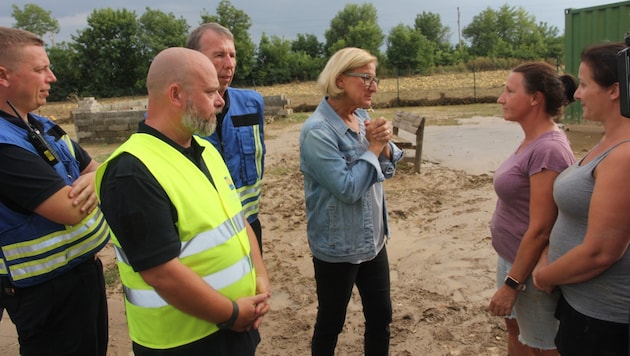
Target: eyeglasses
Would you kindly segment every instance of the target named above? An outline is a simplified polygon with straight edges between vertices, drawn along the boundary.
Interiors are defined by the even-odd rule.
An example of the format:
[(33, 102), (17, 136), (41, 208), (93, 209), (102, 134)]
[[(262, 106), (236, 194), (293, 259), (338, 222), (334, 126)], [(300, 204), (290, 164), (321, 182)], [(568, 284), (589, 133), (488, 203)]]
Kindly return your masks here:
[(352, 77), (358, 77), (363, 79), (363, 82), (365, 86), (369, 88), (373, 83), (378, 86), (380, 80), (376, 77), (374, 77), (369, 74), (363, 73), (349, 72), (345, 72), (344, 75)]

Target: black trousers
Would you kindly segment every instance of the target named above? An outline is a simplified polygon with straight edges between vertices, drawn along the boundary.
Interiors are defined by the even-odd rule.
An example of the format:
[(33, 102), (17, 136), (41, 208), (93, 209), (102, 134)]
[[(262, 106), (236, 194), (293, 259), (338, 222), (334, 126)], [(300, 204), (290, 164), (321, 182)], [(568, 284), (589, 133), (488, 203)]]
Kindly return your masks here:
[(556, 311), (556, 317), (560, 322), (558, 331), (555, 340), (558, 352), (564, 356), (624, 356), (628, 355), (628, 324), (617, 323), (597, 319), (586, 316), (576, 310), (561, 296)]
[(257, 346), (260, 341), (260, 336), (258, 330), (253, 330), (246, 332), (235, 332), (228, 330), (223, 330), (212, 334), (200, 340), (179, 347), (163, 350), (146, 348), (134, 342), (133, 349), (135, 356), (204, 356), (208, 355), (217, 356), (254, 356)]
[(260, 251), (260, 252), (262, 256), (263, 251), (262, 240), (262, 229), (261, 224), (259, 219), (257, 219), (251, 223), (250, 224), (256, 236)]
[(50, 355), (105, 356), (107, 351), (108, 335), (108, 323), (107, 304), (102, 264), (100, 260), (91, 258), (66, 273), (51, 280), (32, 287), (18, 288), (11, 286), (6, 278), (2, 278), (2, 290), (1, 301), (17, 330), (21, 356)]
[(339, 335), (345, 322), (347, 306), (355, 283), (361, 297), (365, 319), (364, 350), (366, 356), (388, 355), (390, 335), (390, 324), (392, 320), (392, 309), (390, 293), (390, 282), (389, 265), (385, 246), (373, 260), (358, 264), (344, 263), (329, 263), (313, 258), (318, 301), (317, 317), (312, 340), (312, 356), (333, 356)]

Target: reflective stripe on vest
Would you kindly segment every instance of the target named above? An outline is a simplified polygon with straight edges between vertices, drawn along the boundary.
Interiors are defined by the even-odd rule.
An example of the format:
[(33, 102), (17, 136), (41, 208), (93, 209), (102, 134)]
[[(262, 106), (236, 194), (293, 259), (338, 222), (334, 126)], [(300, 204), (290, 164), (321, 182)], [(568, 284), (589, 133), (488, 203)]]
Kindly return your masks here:
[[(109, 228), (100, 209), (95, 209), (89, 217), (80, 224), (70, 227), (66, 230), (59, 231), (31, 240), (2, 246), (4, 258), (9, 267), (10, 274), (13, 281), (18, 282), (23, 279), (44, 274), (66, 265), (73, 259), (97, 248), (106, 242), (109, 236)], [(46, 254), (51, 251), (64, 246), (68, 247), (54, 254)], [(25, 260), (23, 263), (18, 260)], [(39, 255), (43, 256), (37, 259)]]
[[(214, 289), (231, 300), (256, 294), (256, 275), (251, 261), (249, 241), (239, 195), (222, 158), (210, 143), (200, 138), (194, 138), (204, 149), (202, 157), (214, 181), (214, 186), (198, 167), (175, 148), (154, 136), (136, 132), (127, 142), (120, 146), (98, 170), (95, 177), (96, 190), (100, 197), (103, 174), (112, 160), (122, 152), (133, 155), (144, 164), (166, 193), (171, 203), (177, 210), (176, 226), (180, 241), (178, 260), (194, 272)], [(190, 315), (169, 304), (142, 278), (141, 273), (133, 269), (118, 240), (114, 235), (113, 240), (117, 254), (118, 268), (125, 293), (125, 304), (130, 336), (133, 341), (148, 348), (167, 349), (187, 344), (219, 331), (215, 324)]]
[[(0, 263), (0, 275), (9, 277), (14, 285), (20, 287), (29, 287), (52, 279), (67, 272), (80, 263), (90, 258), (106, 244), (109, 238), (109, 228), (100, 210), (96, 209), (85, 217), (80, 223), (73, 226), (69, 225), (59, 224), (33, 212), (26, 214), (13, 210), (0, 202), (0, 248), (2, 259)], [(80, 175), (80, 163), (76, 159), (73, 142), (67, 134), (60, 137), (55, 133), (49, 134), (57, 125), (49, 119), (30, 113), (30, 117), (41, 124), (42, 136), (58, 156), (59, 162), (52, 167), (67, 185), (71, 185)], [(39, 156), (38, 151), (28, 139), (26, 129), (3, 119), (0, 122), (0, 143), (13, 145)]]
[[(182, 244), (179, 257), (180, 259), (200, 253), (224, 243), (243, 229), (245, 229), (244, 218), (242, 213), (238, 213), (234, 218), (227, 220), (221, 225), (210, 231), (202, 232), (192, 239)], [(252, 268), (249, 256), (245, 256), (239, 261), (231, 266), (207, 276), (201, 276), (205, 281), (215, 289), (219, 290), (239, 281), (246, 275), (251, 272)], [(131, 303), (140, 307), (151, 308), (157, 308), (169, 305), (166, 301), (160, 297), (156, 290), (135, 289), (123, 286), (127, 300)], [(114, 245), (118, 261), (127, 264), (131, 268), (130, 264), (123, 250), (117, 246)]]
[[(239, 261), (231, 266), (220, 271), (207, 276), (202, 277), (203, 280), (215, 289), (219, 290), (239, 281), (246, 275), (251, 272), (252, 268), (249, 256), (245, 256)], [(139, 307), (150, 308), (160, 308), (169, 305), (155, 290), (145, 290), (133, 289), (123, 286), (126, 298), (128, 302)]]
[[(178, 258), (184, 258), (204, 251), (224, 243), (243, 229), (245, 229), (243, 214), (239, 212), (238, 214), (231, 219), (226, 221), (211, 231), (202, 232), (192, 239), (186, 242), (181, 244), (180, 253)], [(123, 250), (115, 246), (118, 261), (124, 262), (125, 264), (130, 265), (130, 263), (126, 255)]]
[(250, 216), (258, 214), (259, 210), (259, 198), (261, 194), (262, 182), (259, 178), (254, 185), (246, 186), (241, 187), (237, 189), (243, 205), (244, 213), (246, 218), (249, 218)]

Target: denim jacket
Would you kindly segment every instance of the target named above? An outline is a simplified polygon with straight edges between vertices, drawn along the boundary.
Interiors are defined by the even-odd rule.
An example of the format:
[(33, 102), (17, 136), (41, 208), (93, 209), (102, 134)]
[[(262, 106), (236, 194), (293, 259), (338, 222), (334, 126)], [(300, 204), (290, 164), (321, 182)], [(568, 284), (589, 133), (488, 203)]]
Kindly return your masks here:
[[(372, 201), (374, 201), (372, 185), (377, 184), (382, 185), (383, 180), (394, 175), (397, 162), (403, 157), (403, 152), (393, 144), (389, 143), (393, 158), (377, 157), (369, 150), (364, 136), (366, 131), (365, 121), (371, 120), (365, 110), (356, 110), (355, 115), (359, 118), (360, 135), (349, 128), (327, 102), (325, 98), (302, 127), (300, 137), (300, 168), (304, 177), (304, 186), (307, 220), (307, 232), (310, 249), (315, 258), (328, 262), (345, 262), (356, 263), (374, 258), (379, 252), (374, 239), (374, 218)], [(385, 198), (383, 193), (382, 210), (385, 238), (389, 236)]]

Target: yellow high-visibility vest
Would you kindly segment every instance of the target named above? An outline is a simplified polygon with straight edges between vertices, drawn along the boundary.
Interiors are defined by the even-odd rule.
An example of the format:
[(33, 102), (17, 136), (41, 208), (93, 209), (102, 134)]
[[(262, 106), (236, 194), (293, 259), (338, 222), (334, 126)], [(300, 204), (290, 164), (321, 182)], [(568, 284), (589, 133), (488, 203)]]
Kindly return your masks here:
[[(208, 168), (215, 184), (213, 186), (204, 173), (187, 158), (167, 143), (149, 134), (137, 133), (119, 147), (97, 171), (96, 185), (99, 196), (102, 178), (109, 162), (123, 151), (131, 154), (143, 162), (165, 191), (177, 210), (177, 226), (181, 242), (180, 261), (190, 268), (212, 287), (232, 300), (245, 296), (254, 296), (256, 287), (256, 277), (250, 254), (250, 247), (242, 208), (238, 194), (223, 160), (211, 144), (200, 138), (194, 138), (204, 149), (202, 157)], [(158, 349), (167, 349), (191, 343), (217, 331), (218, 327), (214, 324), (187, 314), (170, 305), (156, 293), (128, 263), (125, 253), (114, 233), (112, 240), (116, 247), (118, 267), (125, 293), (126, 312), (131, 339), (142, 346)]]

